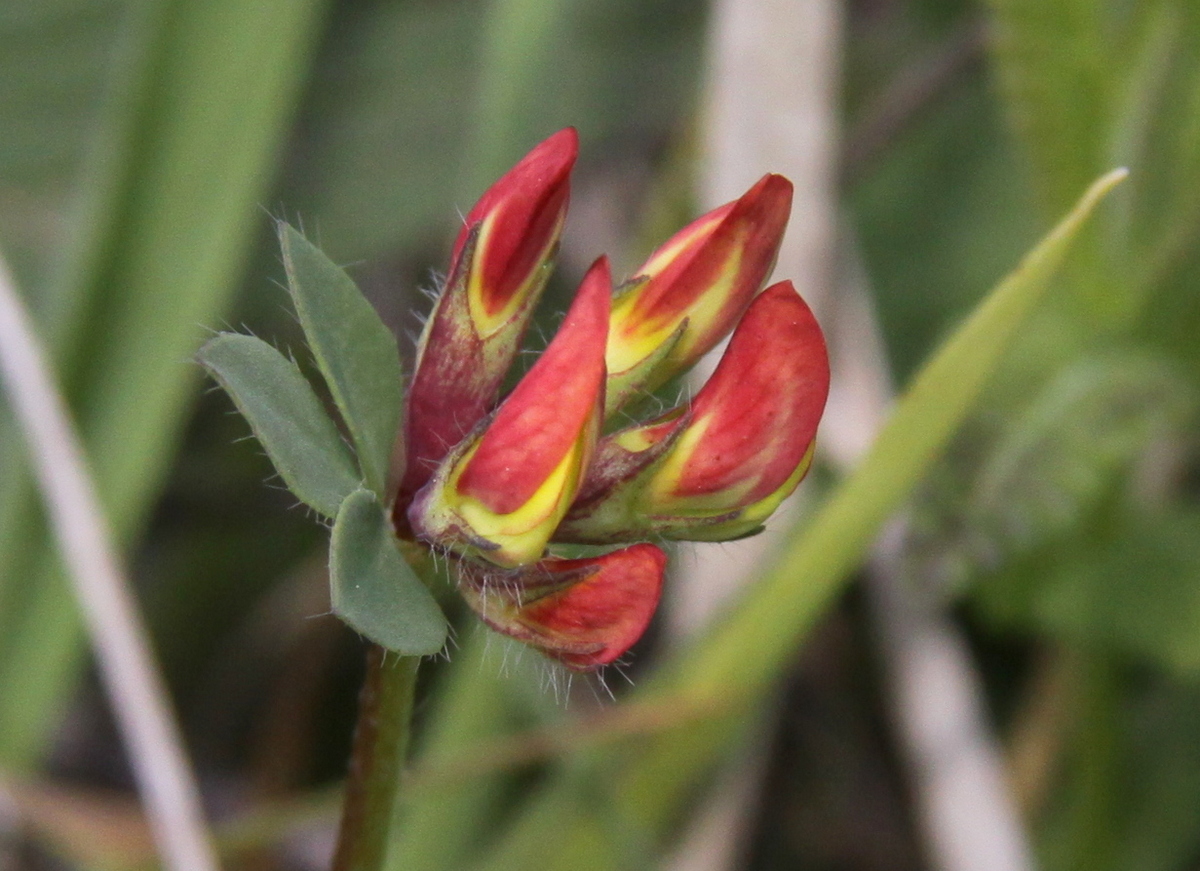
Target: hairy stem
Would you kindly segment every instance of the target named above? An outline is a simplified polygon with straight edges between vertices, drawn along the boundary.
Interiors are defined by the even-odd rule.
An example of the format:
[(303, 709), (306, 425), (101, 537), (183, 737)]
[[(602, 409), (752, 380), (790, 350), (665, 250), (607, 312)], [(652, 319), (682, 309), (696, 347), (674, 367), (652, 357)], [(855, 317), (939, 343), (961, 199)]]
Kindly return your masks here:
[(378, 645), (372, 644), (367, 651), (367, 669), (359, 700), (358, 716), (344, 797), (341, 823), (332, 871), (380, 871), (384, 863), (390, 823), (408, 747), (415, 686), (420, 658), (390, 655)]

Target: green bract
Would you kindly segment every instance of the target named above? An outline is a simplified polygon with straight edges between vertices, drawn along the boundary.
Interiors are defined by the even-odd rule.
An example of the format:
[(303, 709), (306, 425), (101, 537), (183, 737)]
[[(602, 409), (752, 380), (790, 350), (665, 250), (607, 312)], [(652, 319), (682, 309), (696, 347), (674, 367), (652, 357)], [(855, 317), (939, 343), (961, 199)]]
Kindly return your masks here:
[(279, 229), (290, 292), (309, 346), (352, 439), (351, 451), (300, 369), (271, 346), (254, 337), (227, 333), (218, 335), (201, 349), (197, 359), (229, 394), (248, 421), (285, 483), (299, 499), (334, 521), (330, 558), (331, 600), (334, 612), (355, 630), (391, 651), (406, 655), (433, 655), (444, 645), (448, 628), (438, 604), (402, 558), (384, 506), (389, 463), (400, 415), (402, 373), (395, 339), (350, 278), (293, 228), (281, 222)]
[(446, 641), (447, 625), (436, 602), (399, 553), (391, 525), (381, 504), (370, 491), (359, 489), (349, 495), (342, 504), (333, 528), (330, 552), (331, 601), (334, 612), (355, 629), (382, 646), (403, 655), (427, 655), (437, 653)]

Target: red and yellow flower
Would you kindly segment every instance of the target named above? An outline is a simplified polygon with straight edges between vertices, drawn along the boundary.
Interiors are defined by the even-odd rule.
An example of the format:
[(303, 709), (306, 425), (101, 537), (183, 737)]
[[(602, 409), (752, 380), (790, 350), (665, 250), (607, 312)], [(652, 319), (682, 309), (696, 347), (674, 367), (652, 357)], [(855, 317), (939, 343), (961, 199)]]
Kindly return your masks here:
[(405, 424), (406, 466), (399, 497), (404, 502), (426, 483), (441, 460), (494, 406), (500, 386), (520, 347), (522, 337), (551, 270), (565, 220), (569, 196), (569, 177), (579, 149), (576, 131), (568, 127), (541, 143), (487, 191), (466, 217), (456, 241), (447, 280), (419, 339), (412, 382), (409, 386)]
[(829, 374), (825, 342), (814, 316), (790, 282), (780, 282), (757, 295), (741, 319), (716, 370), (692, 401), (650, 421), (621, 430), (603, 438), (575, 505), (555, 536), (560, 541), (601, 543), (655, 536), (674, 539), (720, 541), (752, 535), (799, 483), (811, 463), (814, 440), (828, 390)]
[(714, 210), (691, 223), (651, 255), (635, 276), (616, 291), (606, 356), (609, 371), (606, 404), (607, 415), (611, 415), (639, 392), (651, 392), (688, 368), (726, 336), (764, 284), (775, 262), (791, 208), (792, 185), (784, 176), (766, 175), (739, 199)]
[(602, 258), (590, 269), (559, 331), (538, 360), (494, 413), (447, 456), (407, 510), (408, 522), (420, 538), (464, 555), (476, 556), (510, 569), (537, 562), (576, 496), (600, 433), (605, 376), (604, 351), (610, 307), (611, 281), (607, 260)]
[[(656, 251), (633, 278), (614, 291), (606, 259), (590, 268), (555, 338), (503, 402), (497, 396), (547, 276), (564, 222), (577, 136), (567, 129), (544, 141), (492, 187), (469, 214), (455, 244), (448, 280), (420, 339), (405, 423), (406, 466), (394, 509), (397, 532), (449, 554), (464, 598), (486, 624), (577, 670), (594, 670), (619, 658), (646, 629), (659, 599), (667, 557), (649, 538), (720, 541), (753, 534), (802, 479), (811, 462), (815, 435), (828, 390), (828, 360), (821, 331), (807, 306), (788, 281), (759, 292), (773, 267), (790, 209), (792, 185), (779, 175), (766, 175), (742, 197), (699, 218)], [(716, 373), (692, 400), (653, 419), (600, 436), (605, 417), (684, 371), (733, 331)], [(627, 546), (585, 559), (566, 559), (547, 550), (552, 543)]]
[(544, 654), (575, 670), (592, 670), (615, 661), (642, 636), (653, 615), (661, 592), (666, 556), (656, 545), (641, 543), (596, 557), (572, 560), (549, 557), (523, 570), (500, 570), (483, 563), (460, 563), (460, 589), (467, 602), (486, 624), (500, 632), (537, 647)]

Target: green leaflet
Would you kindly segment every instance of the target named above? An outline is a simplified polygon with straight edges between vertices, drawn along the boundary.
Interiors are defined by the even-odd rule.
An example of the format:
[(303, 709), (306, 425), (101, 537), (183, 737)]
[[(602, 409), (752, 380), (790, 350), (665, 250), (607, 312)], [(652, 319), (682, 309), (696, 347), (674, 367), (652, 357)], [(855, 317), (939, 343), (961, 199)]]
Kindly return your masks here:
[(398, 427), (402, 398), (401, 383), (402, 375), (396, 340), (350, 278), (321, 252), (292, 227), (281, 222), (279, 232), (290, 292), (311, 350), (352, 436), (362, 472), (370, 489), (383, 499), (392, 448)]
[(447, 623), (432, 595), (411, 570), (398, 551), (390, 523), (380, 503), (370, 491), (358, 488), (343, 501), (333, 528), (330, 551), (330, 574), (332, 605), (334, 612), (354, 629), (387, 649), (403, 655), (430, 655), (441, 651), (447, 636)]
[(350, 453), (308, 382), (295, 364), (270, 345), (252, 336), (222, 333), (202, 347), (196, 357), (234, 401), (290, 490), (305, 503), (330, 519), (334, 519), (344, 498), (361, 486), (361, 480)]

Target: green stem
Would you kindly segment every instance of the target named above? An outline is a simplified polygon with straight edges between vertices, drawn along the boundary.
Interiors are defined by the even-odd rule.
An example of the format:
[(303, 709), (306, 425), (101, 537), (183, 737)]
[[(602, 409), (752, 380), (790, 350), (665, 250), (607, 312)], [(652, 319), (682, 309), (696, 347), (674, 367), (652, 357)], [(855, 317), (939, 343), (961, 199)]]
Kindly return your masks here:
[(372, 644), (367, 652), (367, 670), (359, 700), (358, 718), (345, 790), (341, 823), (332, 871), (381, 871), (385, 859), (389, 828), (409, 742), (414, 693), (420, 657), (389, 656), (383, 648)]
[(1118, 813), (1115, 804), (1121, 781), (1121, 720), (1120, 716), (1121, 686), (1118, 670), (1105, 653), (1084, 649), (1081, 653), (1076, 716), (1079, 727), (1074, 743), (1075, 757), (1066, 815), (1063, 843), (1066, 847), (1069, 867), (1086, 868), (1098, 871), (1115, 867)]

